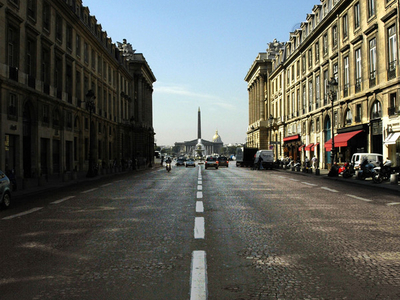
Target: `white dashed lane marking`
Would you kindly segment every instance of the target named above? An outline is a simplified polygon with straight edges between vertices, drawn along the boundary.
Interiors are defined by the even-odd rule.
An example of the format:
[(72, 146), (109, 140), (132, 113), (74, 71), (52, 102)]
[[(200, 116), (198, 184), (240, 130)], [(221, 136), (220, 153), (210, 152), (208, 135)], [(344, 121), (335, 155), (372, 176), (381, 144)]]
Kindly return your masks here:
[(66, 197), (62, 199), (61, 199), (51, 202), (51, 204), (58, 204), (70, 199), (75, 198), (75, 196), (68, 196), (70, 197)]
[(23, 216), (37, 211), (43, 209), (43, 207), (36, 207), (38, 208), (34, 208), (27, 211), (23, 212), (13, 215), (6, 217), (3, 218), (3, 220), (7, 220)]
[(204, 206), (202, 201), (197, 201), (196, 204), (196, 213), (203, 213), (204, 211)]
[(334, 189), (331, 189), (327, 187), (322, 187), (320, 188), (331, 192), (337, 193), (338, 191)]
[(206, 300), (208, 296), (207, 285), (207, 278), (206, 255), (206, 251), (193, 251), (192, 255), (191, 278), (191, 285), (190, 300)]
[(347, 194), (347, 196), (355, 199), (367, 202), (372, 202), (372, 200), (368, 199), (353, 195), (349, 194)]

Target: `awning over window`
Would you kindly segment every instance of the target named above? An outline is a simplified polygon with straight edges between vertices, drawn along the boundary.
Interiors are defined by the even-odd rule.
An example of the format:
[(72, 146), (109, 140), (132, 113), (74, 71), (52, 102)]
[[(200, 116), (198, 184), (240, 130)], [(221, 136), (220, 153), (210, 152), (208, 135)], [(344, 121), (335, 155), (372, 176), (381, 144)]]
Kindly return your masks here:
[(296, 135), (285, 137), (283, 139), (284, 142), (287, 142), (296, 140), (300, 138), (300, 137), (298, 134)]
[(305, 146), (304, 144), (302, 145), (298, 148), (298, 151), (301, 152)]
[(316, 147), (320, 144), (318, 143), (314, 144), (311, 148), (311, 152), (312, 151), (316, 150)]
[[(348, 143), (349, 140), (358, 134), (364, 131), (362, 130), (357, 130), (359, 131), (355, 131), (343, 133), (339, 134), (334, 137), (334, 146), (337, 147), (347, 147)], [(331, 139), (327, 141), (326, 141), (324, 145), (326, 151), (331, 151), (332, 145), (332, 139)]]
[(387, 145), (391, 145), (396, 144), (397, 139), (400, 137), (400, 132), (393, 132), (395, 133), (390, 133), (386, 139), (385, 138), (384, 144)]
[(315, 144), (313, 143), (311, 143), (305, 147), (305, 151), (310, 151), (312, 146)]

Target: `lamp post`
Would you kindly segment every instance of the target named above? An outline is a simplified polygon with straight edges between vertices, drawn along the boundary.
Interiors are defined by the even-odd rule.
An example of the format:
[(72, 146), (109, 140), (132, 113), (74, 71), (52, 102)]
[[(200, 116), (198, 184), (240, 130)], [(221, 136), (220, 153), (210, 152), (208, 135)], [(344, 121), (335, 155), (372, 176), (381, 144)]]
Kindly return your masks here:
[(331, 140), (332, 144), (331, 153), (331, 167), (333, 166), (335, 158), (335, 154), (334, 135), (334, 102), (336, 94), (337, 94), (338, 84), (335, 78), (333, 76), (328, 82), (329, 94), (331, 102)]
[(95, 100), (96, 98), (94, 94), (93, 90), (89, 90), (85, 96), (86, 98), (86, 108), (89, 112), (89, 164), (88, 171), (86, 177), (94, 177), (98, 174), (97, 173), (94, 168), (93, 153), (92, 129), (91, 123), (92, 115), (95, 109)]

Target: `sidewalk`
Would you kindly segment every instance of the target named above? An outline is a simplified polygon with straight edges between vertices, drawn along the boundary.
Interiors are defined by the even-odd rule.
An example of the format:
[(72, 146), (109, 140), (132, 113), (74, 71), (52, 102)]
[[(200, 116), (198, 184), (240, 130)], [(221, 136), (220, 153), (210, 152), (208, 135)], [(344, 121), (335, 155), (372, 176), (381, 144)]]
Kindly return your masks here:
[(345, 182), (350, 184), (354, 184), (371, 186), (375, 188), (381, 188), (400, 192), (400, 187), (399, 183), (395, 184), (391, 184), (390, 181), (385, 181), (379, 184), (373, 183), (372, 179), (362, 180), (356, 178), (356, 176), (352, 176), (351, 178), (343, 178), (342, 176), (334, 177), (329, 177), (328, 174), (329, 171), (326, 169), (319, 169), (320, 173), (321, 174), (317, 175), (314, 173), (315, 169), (312, 169), (313, 173), (307, 173), (300, 171), (293, 171), (290, 169), (274, 169), (283, 172), (291, 173), (296, 174), (303, 176), (315, 176), (323, 178), (323, 179), (339, 181)]
[(64, 179), (62, 175), (46, 179), (44, 178), (33, 178), (23, 184), (17, 183), (19, 184), (17, 190), (12, 192), (12, 199), (22, 199), (28, 197), (32, 195), (36, 195), (41, 193), (53, 191), (59, 188), (76, 185), (81, 183), (99, 180), (99, 179), (103, 179), (108, 177), (112, 178), (114, 176), (131, 173), (131, 174), (143, 172), (151, 170), (160, 167), (156, 164), (151, 167), (147, 168), (142, 168), (135, 170), (128, 169), (114, 172), (106, 174), (100, 174), (95, 177), (89, 178), (86, 177), (86, 172), (79, 172), (75, 175), (75, 179), (70, 177)]

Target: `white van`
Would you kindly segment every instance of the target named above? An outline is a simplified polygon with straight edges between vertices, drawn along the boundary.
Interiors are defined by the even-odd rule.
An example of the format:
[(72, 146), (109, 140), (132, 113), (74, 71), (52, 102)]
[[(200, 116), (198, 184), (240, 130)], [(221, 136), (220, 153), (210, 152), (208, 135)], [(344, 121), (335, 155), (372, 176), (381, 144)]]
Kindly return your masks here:
[(262, 162), (262, 167), (266, 169), (267, 168), (268, 168), (272, 169), (273, 167), (274, 159), (273, 150), (258, 150), (255, 155), (254, 159), (254, 163), (257, 167), (258, 165), (260, 156), (261, 156)]
[(382, 154), (370, 153), (354, 153), (351, 159), (351, 162), (354, 167), (355, 170), (359, 169), (360, 165), (363, 161), (365, 157), (368, 159), (369, 163), (372, 163), (376, 167), (380, 165), (380, 164), (383, 160), (383, 156)]

